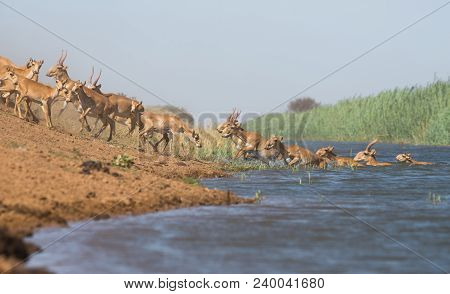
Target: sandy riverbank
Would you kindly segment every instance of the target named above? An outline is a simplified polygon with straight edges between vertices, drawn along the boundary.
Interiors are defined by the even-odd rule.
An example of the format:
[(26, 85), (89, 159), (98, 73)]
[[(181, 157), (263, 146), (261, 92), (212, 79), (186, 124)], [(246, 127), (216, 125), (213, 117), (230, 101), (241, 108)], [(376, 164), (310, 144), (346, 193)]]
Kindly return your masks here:
[[(0, 272), (4, 272), (36, 249), (32, 244), (23, 244), (22, 237), (32, 234), (35, 229), (45, 226), (65, 225), (70, 221), (88, 219), (94, 217), (101, 219), (119, 215), (144, 213), (200, 205), (222, 205), (249, 202), (254, 200), (240, 198), (229, 192), (208, 189), (192, 183), (186, 179), (204, 177), (221, 177), (227, 174), (217, 165), (212, 163), (181, 159), (148, 153), (143, 154), (130, 147), (108, 144), (103, 140), (95, 140), (75, 134), (66, 133), (61, 129), (49, 130), (43, 125), (33, 125), (0, 110)], [(115, 156), (120, 154), (126, 154), (134, 158), (135, 164), (130, 168), (121, 168), (108, 165)], [(103, 167), (99, 170), (95, 169), (83, 174), (81, 164), (89, 159), (103, 163)], [(22, 265), (16, 268), (11, 272), (25, 272), (31, 270)]]

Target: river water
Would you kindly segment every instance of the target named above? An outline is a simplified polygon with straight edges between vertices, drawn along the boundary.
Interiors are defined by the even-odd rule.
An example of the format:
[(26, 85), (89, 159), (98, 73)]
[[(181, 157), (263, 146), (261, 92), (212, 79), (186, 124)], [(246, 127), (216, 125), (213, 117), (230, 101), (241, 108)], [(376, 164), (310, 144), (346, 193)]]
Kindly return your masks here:
[[(201, 183), (209, 188), (227, 189), (245, 197), (253, 197), (257, 193), (261, 193), (261, 204), (189, 208), (129, 217), (123, 217), (93, 222), (30, 259), (29, 266), (42, 266), (57, 273), (438, 273), (450, 271), (450, 148), (386, 144), (376, 144), (378, 160), (392, 162), (397, 153), (409, 151), (414, 154), (417, 160), (431, 161), (437, 164), (429, 166), (411, 166), (396, 164), (390, 167), (368, 167), (352, 170), (347, 168), (330, 170), (295, 171), (287, 170), (267, 170), (238, 173), (229, 178), (205, 179)], [(70, 231), (79, 223), (75, 223), (67, 228), (49, 228), (38, 231), (29, 240), (42, 247)], [(362, 143), (333, 143), (338, 154), (348, 154), (350, 149), (357, 151), (365, 148)], [(313, 150), (328, 143), (310, 142), (308, 147)]]

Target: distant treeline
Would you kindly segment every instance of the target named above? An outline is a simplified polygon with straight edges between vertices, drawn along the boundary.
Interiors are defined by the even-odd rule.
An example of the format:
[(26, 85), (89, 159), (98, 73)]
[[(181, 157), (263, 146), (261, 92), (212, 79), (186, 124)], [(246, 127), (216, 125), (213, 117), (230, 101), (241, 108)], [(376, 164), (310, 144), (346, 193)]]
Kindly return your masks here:
[(256, 130), (267, 136), (273, 134), (281, 135), (291, 139), (353, 141), (368, 141), (374, 138), (378, 138), (385, 142), (443, 145), (450, 145), (450, 81), (436, 81), (424, 87), (410, 87), (385, 91), (373, 96), (359, 97), (343, 100), (332, 106), (323, 105), (305, 112), (298, 113), (292, 112), (268, 114), (246, 123), (245, 127), (250, 130)]

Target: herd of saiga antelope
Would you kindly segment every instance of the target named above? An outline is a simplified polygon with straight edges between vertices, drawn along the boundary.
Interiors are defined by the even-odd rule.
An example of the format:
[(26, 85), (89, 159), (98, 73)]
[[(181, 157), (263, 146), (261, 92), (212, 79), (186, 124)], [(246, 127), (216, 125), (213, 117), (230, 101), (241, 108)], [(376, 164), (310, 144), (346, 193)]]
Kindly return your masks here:
[[(130, 135), (138, 124), (139, 128), (139, 150), (143, 152), (146, 141), (152, 146), (154, 151), (158, 153), (158, 145), (165, 140), (165, 150), (174, 133), (183, 133), (198, 147), (202, 147), (199, 134), (178, 117), (173, 115), (152, 113), (144, 110), (142, 103), (122, 95), (102, 92), (98, 83), (101, 74), (93, 81), (94, 69), (89, 79), (90, 85), (71, 79), (64, 64), (67, 54), (62, 53), (56, 64), (48, 70), (47, 76), (55, 78), (56, 86), (52, 87), (38, 82), (38, 75), (44, 60), (29, 59), (25, 66), (18, 66), (8, 59), (0, 56), (0, 95), (5, 98), (5, 106), (8, 106), (10, 97), (16, 96), (14, 108), (14, 113), (24, 120), (38, 121), (30, 107), (32, 102), (40, 105), (46, 119), (47, 127), (52, 128), (51, 107), (55, 101), (65, 101), (60, 113), (64, 110), (68, 103), (72, 103), (80, 114), (79, 120), (81, 124), (80, 132), (86, 129), (89, 133), (92, 130), (87, 120), (87, 116), (93, 117), (102, 122), (102, 126), (94, 136), (98, 138), (108, 125), (110, 129), (108, 142), (115, 133), (115, 121), (127, 125)], [(266, 163), (276, 159), (282, 160), (290, 166), (298, 165), (324, 168), (329, 165), (354, 167), (367, 165), (372, 166), (387, 166), (391, 163), (377, 161), (375, 156), (376, 150), (372, 148), (377, 140), (370, 142), (364, 150), (357, 153), (354, 158), (337, 156), (333, 151), (334, 147), (330, 146), (318, 149), (315, 153), (305, 148), (295, 145), (284, 146), (283, 137), (275, 136), (265, 139), (258, 133), (244, 130), (238, 120), (239, 112), (233, 111), (225, 121), (217, 127), (217, 131), (225, 138), (230, 138), (238, 149), (235, 157), (256, 158)], [(408, 153), (396, 155), (396, 160), (400, 162), (417, 165), (426, 165), (432, 163), (416, 161)], [(161, 134), (162, 138), (154, 144), (148, 140), (155, 133)], [(25, 114), (23, 117), (21, 107), (22, 103), (25, 109)]]

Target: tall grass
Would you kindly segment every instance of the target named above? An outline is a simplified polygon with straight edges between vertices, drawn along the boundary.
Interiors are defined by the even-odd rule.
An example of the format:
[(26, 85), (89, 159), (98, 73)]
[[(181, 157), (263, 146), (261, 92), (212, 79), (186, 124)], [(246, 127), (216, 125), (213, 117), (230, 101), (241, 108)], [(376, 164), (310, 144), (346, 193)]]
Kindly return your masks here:
[(268, 114), (246, 123), (245, 128), (258, 131), (264, 135), (277, 134), (293, 139), (353, 141), (367, 141), (376, 137), (387, 142), (398, 142), (418, 144), (431, 144), (450, 145), (450, 81), (437, 81), (424, 87), (409, 87), (384, 91), (376, 95), (364, 97), (356, 97), (341, 101), (332, 106), (322, 106), (303, 113), (288, 113)]

